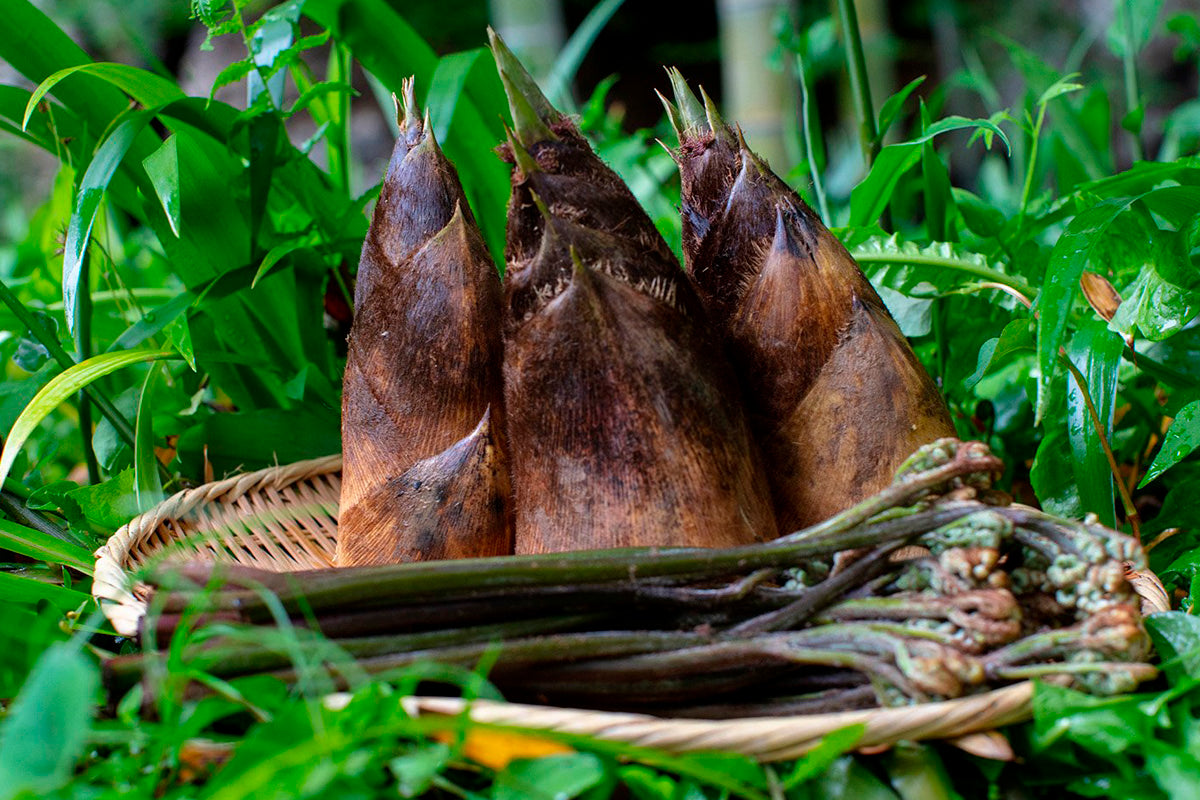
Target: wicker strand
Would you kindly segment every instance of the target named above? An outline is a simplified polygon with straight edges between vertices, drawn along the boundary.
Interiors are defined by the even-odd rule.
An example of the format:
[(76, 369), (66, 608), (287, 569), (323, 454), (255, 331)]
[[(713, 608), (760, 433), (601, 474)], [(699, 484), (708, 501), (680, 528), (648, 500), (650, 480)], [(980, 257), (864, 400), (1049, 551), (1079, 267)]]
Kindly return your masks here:
[[(342, 464), (341, 454), (246, 473), (179, 492), (149, 511), (135, 518), (116, 532), (95, 554), (96, 561), (93, 582), (93, 594), (119, 634), (136, 636), (139, 621), (146, 611), (143, 589), (134, 584), (127, 571), (132, 556), (145, 543), (165, 525), (191, 517), (224, 516), (221, 511), (229, 513), (229, 521), (217, 521), (207, 527), (227, 529), (236, 518), (250, 514), (258, 517), (284, 511), (280, 506), (255, 511), (253, 501), (240, 510), (232, 505), (244, 497), (266, 491), (279, 492), (300, 483), (318, 479), (321, 485), (303, 493), (310, 502), (323, 506), (322, 510), (336, 521), (336, 500), (341, 481), (334, 479)], [(333, 537), (329, 533), (329, 525), (316, 520), (310, 512), (295, 522), (305, 530), (305, 538), (312, 543), (307, 547), (309, 558), (288, 559), (281, 563), (251, 556), (248, 563), (276, 570), (325, 567), (330, 565)], [(219, 549), (250, 547), (265, 555), (269, 552), (251, 540), (226, 543)], [(276, 550), (278, 545), (271, 543), (268, 550)], [(322, 554), (315, 545), (330, 551)], [(214, 507), (219, 504), (225, 506), (220, 512)], [(333, 502), (322, 502), (332, 494)]]
[[(828, 733), (857, 723), (865, 726), (858, 748), (879, 748), (903, 739), (916, 741), (957, 737), (1027, 720), (1031, 715), (1032, 682), (1027, 681), (986, 693), (952, 700), (894, 708), (870, 709), (802, 716), (745, 718), (734, 720), (664, 719), (642, 714), (580, 710), (456, 698), (410, 697), (402, 701), (410, 714), (466, 715), (476, 723), (586, 736), (677, 753), (718, 750), (743, 754), (764, 762), (799, 758), (818, 744)], [(350, 696), (341, 692), (325, 698), (325, 705), (333, 711), (345, 706)]]

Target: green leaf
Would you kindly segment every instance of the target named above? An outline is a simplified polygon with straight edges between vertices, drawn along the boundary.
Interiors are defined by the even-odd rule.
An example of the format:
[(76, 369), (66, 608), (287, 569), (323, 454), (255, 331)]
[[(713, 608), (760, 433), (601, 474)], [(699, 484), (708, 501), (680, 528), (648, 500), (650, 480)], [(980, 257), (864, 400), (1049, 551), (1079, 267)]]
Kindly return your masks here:
[(80, 286), (84, 256), (100, 203), (109, 184), (133, 142), (158, 111), (147, 110), (132, 113), (114, 129), (97, 151), (82, 179), (75, 207), (69, 220), (64, 253), (62, 283), (64, 311), (69, 333), (75, 334), (78, 293), (89, 289)]
[(46, 794), (66, 784), (74, 773), (75, 764), (85, 751), (100, 682), (98, 668), (81, 650), (81, 640), (53, 644), (35, 666), (0, 730), (0, 799), (14, 798), (25, 793)]
[(1160, 450), (1139, 486), (1141, 488), (1184, 459), (1200, 446), (1200, 400), (1187, 404), (1175, 417), (1166, 433)]
[(878, 116), (878, 138), (881, 142), (894, 123), (908, 97), (926, 80), (926, 76), (922, 75), (910, 81), (907, 85), (887, 99), (880, 108)]
[(1146, 627), (1152, 638), (1155, 648), (1172, 683), (1176, 683), (1184, 676), (1200, 680), (1200, 618), (1190, 614), (1179, 612), (1164, 612), (1152, 615), (1145, 620)]
[(180, 193), (178, 152), (175, 135), (170, 135), (159, 148), (142, 161), (173, 233), (178, 237), (180, 224)]
[[(927, 237), (935, 241), (949, 241), (952, 237), (952, 226), (950, 221), (953, 217), (954, 200), (952, 195), (950, 177), (946, 166), (938, 155), (932, 142), (926, 142), (921, 147), (922, 183)], [(927, 125), (928, 112), (923, 101), (920, 107), (923, 120)]]
[(491, 796), (494, 800), (568, 800), (602, 783), (609, 777), (603, 763), (597, 756), (587, 753), (574, 753), (535, 759), (524, 759), (514, 760), (496, 776)]
[[(1009, 275), (982, 255), (947, 242), (932, 242), (924, 245), (902, 240), (897, 234), (889, 237), (871, 236), (849, 247), (851, 254), (870, 277), (907, 294), (914, 294), (918, 284), (928, 284), (933, 290), (924, 292), (925, 296), (935, 296), (950, 289), (962, 287), (967, 279), (976, 278), (1009, 286), (1027, 297), (1034, 289), (1020, 276)], [(903, 269), (899, 272), (889, 272), (886, 277), (879, 275), (874, 265), (892, 265)]]
[(876, 158), (867, 177), (851, 191), (849, 226), (860, 227), (875, 223), (886, 208), (901, 178), (920, 160), (921, 149), (909, 143), (884, 146)]
[(22, 124), (23, 129), (27, 126), (30, 117), (43, 97), (64, 79), (76, 74), (84, 74), (100, 78), (125, 92), (145, 108), (157, 107), (186, 97), (176, 84), (158, 75), (136, 67), (117, 63), (98, 62), (75, 65), (59, 70), (42, 81), (32, 94), (27, 104)]
[[(1083, 511), (1098, 513), (1101, 523), (1116, 528), (1114, 484), (1107, 457), (1080, 388), (1072, 375), (1067, 384), (1067, 422), (1073, 469)], [(1084, 377), (1106, 439), (1111, 443), (1113, 435), (1113, 420), (1118, 382), (1118, 370), (1125, 343), (1099, 320), (1093, 320), (1081, 326), (1072, 339), (1067, 353)]]
[(1065, 423), (1058, 417), (1050, 417), (1047, 422), (1042, 440), (1038, 446), (1030, 473), (1030, 481), (1043, 508), (1050, 513), (1070, 518), (1081, 518), (1083, 513), (1079, 490), (1068, 454), (1071, 450)]
[(297, 250), (313, 247), (317, 242), (317, 237), (294, 237), (271, 248), (264, 257), (256, 272), (251, 284), (251, 288), (255, 288), (260, 280), (275, 271), (276, 267), (289, 255)]
[(17, 419), (4, 444), (3, 451), (0, 455), (0, 482), (7, 477), (17, 454), (37, 425), (62, 402), (97, 379), (132, 364), (175, 357), (173, 352), (166, 351), (128, 351), (117, 353), (107, 353), (95, 356), (73, 366), (54, 378), (42, 388)]
[(189, 291), (176, 296), (162, 305), (145, 313), (144, 316), (120, 334), (106, 352), (130, 350), (160, 332), (192, 305), (197, 296)]
[(584, 58), (605, 26), (621, 6), (625, 0), (604, 0), (594, 5), (563, 47), (542, 84), (545, 88), (546, 97), (553, 103), (570, 104), (570, 87)]
[(31, 528), (0, 518), (0, 548), (32, 558), (56, 564), (63, 564), (90, 575), (93, 568), (93, 558), (87, 550), (79, 546)]
[(112, 478), (98, 484), (82, 487), (70, 493), (71, 497), (79, 503), (89, 523), (108, 531), (115, 531), (142, 511), (138, 501), (133, 468), (123, 470)]
[(1079, 73), (1072, 73), (1061, 77), (1053, 83), (1041, 94), (1036, 103), (1039, 107), (1047, 104), (1052, 100), (1062, 95), (1075, 92), (1085, 87), (1080, 84), (1074, 82), (1074, 79), (1079, 77)]
[(988, 340), (980, 349), (975, 372), (964, 380), (963, 384), (966, 389), (972, 389), (987, 375), (1008, 361), (1010, 355), (1022, 352), (1034, 353), (1034, 337), (1030, 319), (1016, 319), (1005, 325), (1000, 337)]
[(133, 470), (136, 502), (139, 512), (144, 512), (161, 502), (164, 498), (163, 489), (158, 469), (159, 465), (154, 450), (154, 435), (151, 415), (152, 411), (152, 396), (155, 379), (160, 371), (160, 364), (153, 364), (149, 370), (143, 383), (137, 409), (136, 420)]
[(883, 212), (903, 175), (921, 159), (921, 146), (941, 134), (962, 129), (973, 129), (984, 130), (1000, 137), (1008, 149), (1009, 144), (1006, 134), (990, 120), (970, 119), (959, 116), (949, 116), (927, 127), (921, 135), (909, 141), (884, 147), (875, 160), (868, 175), (851, 193), (851, 209), (849, 225), (854, 228), (873, 224)]
[(791, 789), (812, 779), (825, 772), (839, 756), (854, 748), (861, 739), (865, 731), (865, 724), (855, 724), (831, 732), (820, 739), (820, 743), (799, 760), (792, 772), (783, 782), (785, 789)]
[(452, 751), (448, 745), (435, 742), (406, 753), (389, 761), (388, 766), (397, 782), (397, 790), (401, 797), (412, 798), (420, 796), (430, 789), (434, 778), (445, 769), (452, 756)]
[(169, 343), (188, 364), (193, 371), (197, 370), (193, 345), (191, 337), (190, 329), (186, 315), (180, 315), (174, 319), (165, 328), (166, 335)]
[(1038, 316), (1038, 382), (1035, 419), (1039, 423), (1048, 409), (1049, 386), (1056, 372), (1057, 357), (1065, 333), (1067, 320), (1079, 291), (1079, 282), (1086, 265), (1102, 251), (1098, 250), (1110, 226), (1132, 205), (1136, 198), (1123, 197), (1105, 200), (1077, 215), (1056, 242), (1048, 261), (1042, 290), (1037, 300)]
[(42, 581), (33, 578), (14, 575), (0, 570), (0, 595), (6, 604), (15, 604), (25, 606), (36, 606), (41, 603), (48, 603), (61, 612), (74, 611), (92, 602), (92, 597), (88, 594), (56, 584)]
[(208, 99), (213, 99), (218, 89), (243, 79), (246, 75), (255, 70), (256, 66), (252, 60), (246, 58), (227, 65), (220, 71), (214, 81)]

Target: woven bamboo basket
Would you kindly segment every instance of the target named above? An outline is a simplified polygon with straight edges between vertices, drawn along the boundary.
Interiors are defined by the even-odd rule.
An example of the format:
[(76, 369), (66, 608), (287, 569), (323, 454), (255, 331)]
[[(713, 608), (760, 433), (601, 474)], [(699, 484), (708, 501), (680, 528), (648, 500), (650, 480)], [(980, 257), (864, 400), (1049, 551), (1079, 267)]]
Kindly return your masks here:
[[(130, 576), (150, 562), (195, 560), (231, 562), (271, 571), (282, 572), (332, 567), (337, 528), (341, 456), (331, 456), (239, 475), (178, 493), (119, 529), (97, 552), (92, 593), (118, 633), (132, 637), (147, 609), (148, 591)], [(469, 704), (449, 698), (410, 698), (409, 712), (456, 715), (465, 712), (480, 723), (585, 735), (676, 752), (720, 749), (768, 761), (798, 757), (816, 745), (825, 734), (856, 723), (866, 726), (859, 748), (882, 748), (903, 740), (950, 739), (977, 755), (1012, 757), (1004, 739), (982, 733), (1031, 717), (1032, 684), (1023, 682), (979, 695), (900, 708), (883, 708), (814, 715), (726, 720), (666, 719), (643, 714), (606, 712), (480, 701)], [(1143, 599), (1143, 611), (1167, 610), (1166, 595), (1156, 577), (1143, 575), (1134, 584)], [(331, 706), (345, 701), (337, 695), (326, 698)]]

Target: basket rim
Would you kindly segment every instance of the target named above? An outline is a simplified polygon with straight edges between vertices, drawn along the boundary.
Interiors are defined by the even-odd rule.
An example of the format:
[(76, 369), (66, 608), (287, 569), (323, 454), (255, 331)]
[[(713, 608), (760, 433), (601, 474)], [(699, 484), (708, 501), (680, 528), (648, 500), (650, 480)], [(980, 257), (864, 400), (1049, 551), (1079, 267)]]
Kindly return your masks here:
[(135, 517), (115, 532), (93, 555), (95, 559), (92, 594), (105, 615), (119, 634), (131, 637), (137, 635), (139, 622), (147, 610), (143, 588), (134, 581), (124, 565), (132, 550), (143, 542), (166, 520), (180, 518), (200, 505), (221, 499), (232, 500), (250, 492), (266, 488), (281, 489), (303, 480), (339, 471), (342, 466), (342, 454), (337, 454), (238, 474), (193, 488), (181, 490), (147, 511)]

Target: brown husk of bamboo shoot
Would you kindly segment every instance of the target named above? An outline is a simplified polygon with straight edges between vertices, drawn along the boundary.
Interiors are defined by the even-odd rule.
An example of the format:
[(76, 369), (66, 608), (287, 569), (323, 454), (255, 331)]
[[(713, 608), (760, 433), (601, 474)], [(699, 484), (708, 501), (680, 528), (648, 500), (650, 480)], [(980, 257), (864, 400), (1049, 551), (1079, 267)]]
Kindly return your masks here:
[(512, 552), (510, 486), (505, 453), (500, 432), (493, 427), (490, 407), (473, 432), (441, 453), (422, 460), (364, 497), (359, 503), (361, 534), (345, 542), (338, 554), (344, 563), (360, 565), (507, 555)]
[[(369, 555), (362, 539), (380, 535), (371, 529), (383, 512), (373, 507), (387, 492), (370, 499), (383, 485), (470, 435), (490, 406), (493, 429), (503, 430), (501, 374), (502, 346), (500, 331), (502, 297), (499, 278), (472, 217), (454, 168), (441, 152), (426, 121), (418, 116), (410, 85), (406, 89), (402, 127), (364, 245), (355, 296), (356, 310), (344, 380), (342, 433), (344, 458), (337, 564), (377, 563), (381, 555)], [(470, 524), (480, 540), (466, 551), (480, 554), (500, 552), (511, 537), (510, 528), (490, 526), (498, 517), (490, 513)], [(407, 542), (391, 539), (391, 551), (421, 557), (416, 531), (426, 525), (393, 519), (389, 531), (409, 531)], [(471, 499), (470, 508), (486, 509), (483, 497)], [(506, 468), (499, 459), (494, 465), (497, 475)], [(435, 545), (430, 553), (443, 553), (446, 549)], [(479, 485), (486, 495), (496, 489)]]
[(515, 164), (507, 232), (505, 389), (516, 499), (516, 552), (535, 553), (620, 546), (728, 546), (772, 538), (777, 531), (759, 455), (750, 435), (735, 380), (707, 324), (701, 302), (659, 233), (621, 179), (597, 157), (573, 123), (554, 109), (500, 39), (493, 36), (493, 49), (513, 114), (514, 130), (500, 155)]
[(518, 330), (508, 346), (505, 373), (514, 484), (517, 488), (516, 551), (523, 554), (625, 546), (731, 546), (774, 538), (775, 530), (765, 479), (756, 461), (748, 457), (750, 433), (739, 408), (718, 390), (722, 379), (704, 355), (694, 323), (674, 307), (577, 261), (570, 284)]
[(740, 380), (754, 430), (763, 449), (781, 531), (812, 525), (886, 487), (905, 458), (919, 446), (955, 432), (942, 396), (850, 254), (795, 193), (746, 147), (706, 101), (706, 112), (673, 73), (678, 107), (667, 104), (682, 143), (676, 154), (682, 176), (684, 217), (699, 234), (685, 248), (687, 267), (714, 322), (721, 329)]

